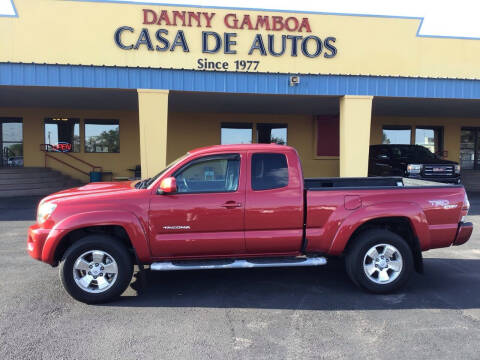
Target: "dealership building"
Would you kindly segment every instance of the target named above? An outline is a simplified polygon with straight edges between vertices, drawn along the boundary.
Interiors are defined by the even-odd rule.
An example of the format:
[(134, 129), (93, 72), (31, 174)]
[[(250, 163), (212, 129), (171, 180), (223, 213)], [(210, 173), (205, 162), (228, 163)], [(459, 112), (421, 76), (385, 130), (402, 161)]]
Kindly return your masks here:
[(249, 9), (217, 8), (106, 1), (13, 0), (14, 14), (0, 16), (0, 109), (2, 167), (50, 168), (84, 182), (89, 181), (90, 171), (100, 172), (102, 180), (120, 180), (138, 175), (149, 178), (190, 149), (214, 144), (271, 143), (287, 144), (297, 149), (302, 160), (305, 177), (366, 176), (368, 171), (369, 145), (382, 143), (423, 145), (442, 157), (461, 163), (463, 180), (472, 187), (480, 180), (480, 107), (480, 39), (420, 35), (421, 18), (373, 16)]

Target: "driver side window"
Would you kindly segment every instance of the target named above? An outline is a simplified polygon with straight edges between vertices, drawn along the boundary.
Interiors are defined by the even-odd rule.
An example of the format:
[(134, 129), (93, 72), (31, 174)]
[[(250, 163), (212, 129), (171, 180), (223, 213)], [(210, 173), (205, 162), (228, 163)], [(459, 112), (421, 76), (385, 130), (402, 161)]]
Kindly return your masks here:
[(238, 190), (240, 162), (240, 157), (237, 155), (232, 155), (223, 158), (215, 157), (207, 157), (194, 160), (181, 169), (174, 175), (178, 188), (177, 193), (189, 193), (232, 192)]

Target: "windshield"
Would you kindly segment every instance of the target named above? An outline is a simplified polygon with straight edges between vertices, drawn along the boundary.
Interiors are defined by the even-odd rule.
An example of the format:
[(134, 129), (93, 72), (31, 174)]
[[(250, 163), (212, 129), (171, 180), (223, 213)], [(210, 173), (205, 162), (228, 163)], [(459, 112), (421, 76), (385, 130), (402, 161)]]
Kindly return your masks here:
[(145, 179), (141, 181), (136, 184), (135, 185), (136, 188), (146, 188), (149, 186), (168, 170), (175, 165), (181, 161), (187, 156), (190, 154), (186, 153), (169, 164), (168, 163), (167, 167), (153, 177)]
[(430, 160), (437, 159), (437, 156), (430, 151), (430, 150), (423, 146), (415, 145), (394, 145), (390, 148), (393, 158), (402, 158), (412, 160)]

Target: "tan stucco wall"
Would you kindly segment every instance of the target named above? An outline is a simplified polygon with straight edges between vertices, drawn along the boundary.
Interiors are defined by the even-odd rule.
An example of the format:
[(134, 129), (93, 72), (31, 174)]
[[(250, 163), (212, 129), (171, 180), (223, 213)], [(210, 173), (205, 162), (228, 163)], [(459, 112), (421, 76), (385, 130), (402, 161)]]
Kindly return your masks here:
[[(113, 176), (131, 176), (132, 172), (126, 170), (140, 163), (140, 141), (138, 116), (137, 112), (32, 108), (0, 108), (0, 117), (23, 117), (24, 159), (25, 166), (44, 166), (44, 155), (39, 149), (39, 145), (44, 142), (43, 121), (45, 117), (75, 117), (80, 119), (81, 152), (73, 155), (113, 172)], [(288, 144), (297, 149), (301, 156), (305, 177), (339, 176), (339, 158), (318, 158), (315, 154), (316, 131), (313, 117), (309, 115), (236, 114), (222, 113), (170, 113), (168, 119), (167, 162), (171, 162), (189, 150), (197, 147), (220, 144), (221, 122), (280, 123), (286, 123), (288, 127)], [(396, 117), (372, 117), (370, 140), (371, 145), (381, 143), (383, 125), (411, 125), (413, 132), (416, 125), (444, 126), (444, 150), (448, 151), (448, 160), (459, 161), (460, 132), (461, 126), (480, 126), (480, 119)], [(83, 143), (83, 121), (86, 118), (120, 119), (120, 153), (85, 153)], [(47, 165), (84, 181), (89, 180), (86, 176), (49, 159)], [(63, 154), (53, 154), (65, 158)], [(81, 169), (89, 170), (80, 164)], [(153, 148), (161, 149), (160, 145)]]
[[(0, 117), (18, 117), (23, 119), (24, 167), (43, 167), (45, 159), (44, 153), (40, 151), (40, 144), (44, 143), (44, 118), (49, 117), (71, 117), (80, 119), (80, 134), (81, 144), (79, 153), (72, 153), (72, 155), (95, 165), (100, 166), (106, 171), (112, 171), (114, 176), (130, 176), (134, 174), (127, 170), (140, 163), (139, 148), (139, 137), (138, 116), (137, 112), (59, 109), (35, 108), (0, 108)], [(120, 153), (84, 153), (84, 118), (103, 119), (118, 119), (120, 123)], [(87, 176), (51, 159), (47, 159), (47, 166), (85, 182), (89, 180)], [(89, 171), (88, 166), (78, 162), (63, 154), (57, 153), (49, 153), (85, 171)]]

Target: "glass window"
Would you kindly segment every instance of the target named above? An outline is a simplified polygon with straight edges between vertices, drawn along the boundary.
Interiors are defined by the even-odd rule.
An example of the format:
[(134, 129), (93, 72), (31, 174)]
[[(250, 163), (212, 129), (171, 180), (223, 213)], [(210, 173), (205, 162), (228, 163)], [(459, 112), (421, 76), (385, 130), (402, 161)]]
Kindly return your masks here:
[(238, 188), (240, 159), (239, 155), (233, 154), (223, 158), (211, 157), (194, 160), (181, 170), (175, 176), (179, 193), (223, 192), (235, 192)]
[(399, 145), (397, 146), (393, 146), (389, 148), (391, 155), (393, 159), (404, 159), (407, 161), (417, 161), (421, 162), (426, 161), (437, 159), (437, 156), (425, 147), (412, 145)]
[(477, 137), (477, 133), (476, 129), (468, 129), (462, 128), (461, 131), (460, 156), (460, 164), (462, 169), (466, 169), (470, 170), (475, 168), (475, 157), (479, 158), (478, 157), (478, 153), (476, 150)]
[(80, 138), (79, 119), (65, 118), (46, 118), (44, 126), (44, 141), (47, 151), (66, 152), (80, 152)]
[(282, 145), (287, 145), (287, 124), (257, 124), (256, 129), (257, 127), (257, 139), (258, 143), (268, 143), (266, 144), (274, 143)]
[(108, 153), (120, 153), (119, 134), (119, 120), (99, 120), (85, 119), (85, 152)]
[(251, 182), (253, 190), (266, 190), (284, 187), (288, 185), (288, 168), (285, 154), (272, 154), (258, 153), (252, 155), (252, 177)]
[(429, 149), (432, 153), (439, 154), (442, 152), (443, 134), (443, 128), (439, 127), (416, 127), (415, 134), (415, 144), (423, 146)]
[(391, 127), (383, 127), (382, 144), (411, 144), (411, 127)]
[(252, 123), (222, 123), (221, 128), (221, 145), (234, 144), (252, 144)]
[(13, 118), (0, 118), (0, 166), (23, 166), (23, 137), (22, 120)]

